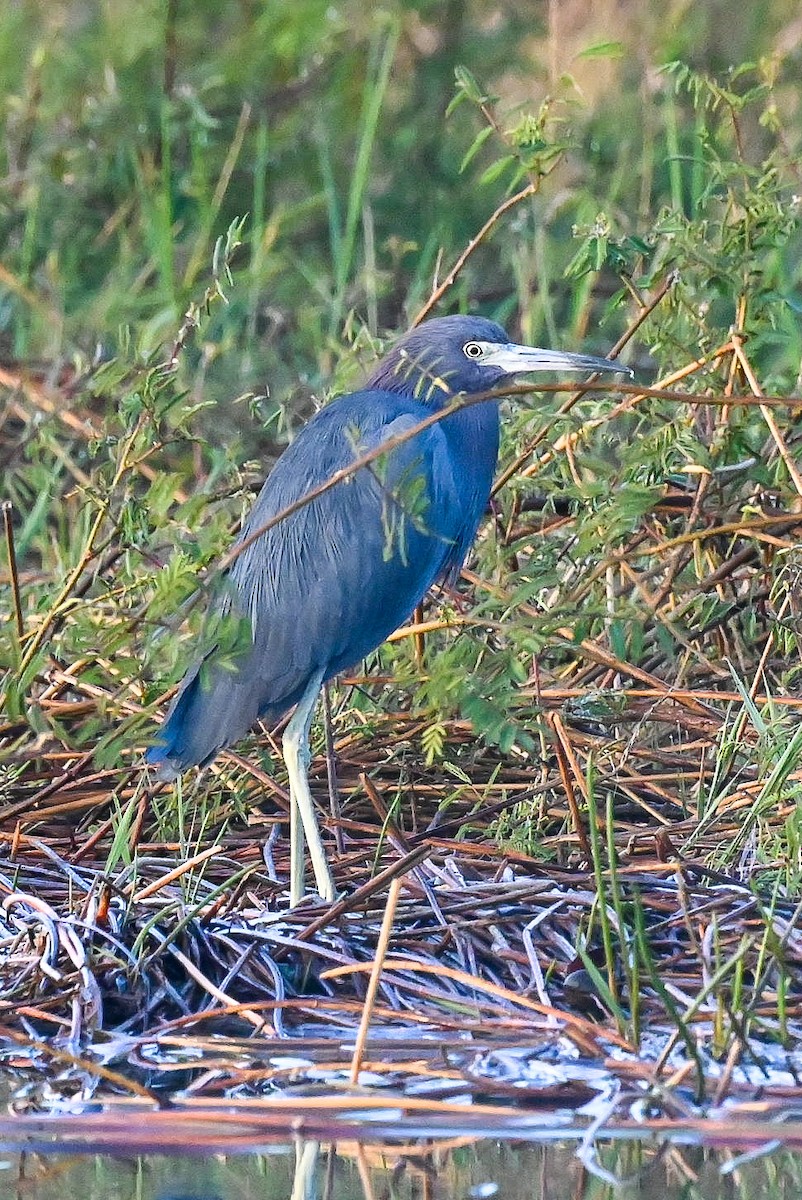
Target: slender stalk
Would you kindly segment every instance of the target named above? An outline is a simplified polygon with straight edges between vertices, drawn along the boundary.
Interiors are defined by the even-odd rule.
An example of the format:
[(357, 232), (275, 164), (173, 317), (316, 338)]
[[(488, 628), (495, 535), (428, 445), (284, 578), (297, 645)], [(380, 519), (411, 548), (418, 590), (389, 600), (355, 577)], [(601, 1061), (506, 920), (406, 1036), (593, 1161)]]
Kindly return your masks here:
[(24, 621), (21, 600), (12, 515), (14, 510), (11, 501), (3, 501), (2, 506), (3, 520), (5, 535), (13, 604), (17, 635), (20, 642), (24, 636)]
[[(598, 826), (598, 812), (594, 787), (591, 780), (587, 795), (590, 835), (592, 849), (590, 862), (593, 870), (597, 896), (597, 908), (599, 916), (607, 977), (607, 985), (619, 1028), (619, 1032), (624, 1033), (624, 1025), (616, 976), (616, 955), (612, 928), (607, 906), (602, 844)], [(619, 928), (619, 943), (621, 932)]]
[(339, 855), (345, 854), (345, 846), (341, 820), (341, 810), (339, 798), (336, 761), (332, 723), (331, 685), (327, 680), (322, 687), (323, 701), (327, 775), (330, 809), (333, 822), (333, 830), (336, 848)]
[(19, 672), (21, 677), (34, 659), (64, 604), (68, 600), (85, 569), (97, 552), (97, 541), (108, 515), (114, 491), (131, 467), (129, 457), (146, 418), (144, 414), (139, 417), (133, 430), (124, 443), (106, 498), (101, 502), (78, 561), (37, 629), (33, 632), (21, 657)]
[(251, 105), (246, 101), (242, 106), (238, 122), (217, 182), (210, 206), (204, 220), (201, 230), (196, 239), (190, 260), (185, 272), (182, 285), (185, 290), (191, 288), (194, 284), (207, 256), (209, 239), (220, 212), (233, 172), (240, 155), (251, 116)]
[(760, 399), (760, 410), (790, 477), (798, 494), (802, 496), (802, 475), (792, 455), (787, 446), (773, 415), (767, 406), (762, 403), (762, 391), (743, 348), (743, 341), (740, 335), (732, 334), (732, 341), (734, 350), (755, 397)]
[(374, 1005), (391, 935), (402, 884), (402, 878), (396, 877), (391, 881), (384, 914), (363, 1008), (352, 1060), (349, 1082), (353, 1085), (357, 1084), (363, 1058)]
[(488, 236), (504, 215), (523, 201), (537, 192), (537, 184), (531, 181), (522, 189), (501, 203), (491, 215), (476, 235), (467, 245), (441, 283), (433, 289), (428, 299), (418, 312), (411, 323), (412, 327), (416, 326), (424, 320), (453, 285), (468, 260), (474, 252)]

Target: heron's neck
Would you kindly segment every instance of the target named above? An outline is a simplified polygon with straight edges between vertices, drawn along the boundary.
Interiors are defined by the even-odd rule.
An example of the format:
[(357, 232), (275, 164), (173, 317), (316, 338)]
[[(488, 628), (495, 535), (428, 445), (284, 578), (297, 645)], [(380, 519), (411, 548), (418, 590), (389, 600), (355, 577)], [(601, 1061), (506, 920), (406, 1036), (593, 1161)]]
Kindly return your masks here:
[[(463, 471), (469, 475), (483, 475), (494, 469), (498, 454), (499, 434), (499, 405), (497, 400), (489, 400), (471, 404), (467, 395), (468, 403), (443, 418), (441, 426)], [(403, 396), (435, 411), (445, 408), (455, 400), (459, 390), (438, 374), (435, 368), (425, 369), (421, 361), (415, 362), (394, 351), (380, 362), (368, 381), (366, 387)]]
[(440, 425), (452, 451), (454, 462), (465, 476), (475, 478), (480, 489), (485, 485), (484, 481), (492, 478), (498, 457), (500, 426), (498, 401), (488, 400), (461, 408), (444, 417)]
[(404, 396), (433, 409), (439, 409), (450, 403), (460, 388), (450, 381), (439, 371), (436, 357), (431, 355), (414, 359), (404, 352), (404, 348), (400, 347), (382, 360), (367, 381), (366, 387)]

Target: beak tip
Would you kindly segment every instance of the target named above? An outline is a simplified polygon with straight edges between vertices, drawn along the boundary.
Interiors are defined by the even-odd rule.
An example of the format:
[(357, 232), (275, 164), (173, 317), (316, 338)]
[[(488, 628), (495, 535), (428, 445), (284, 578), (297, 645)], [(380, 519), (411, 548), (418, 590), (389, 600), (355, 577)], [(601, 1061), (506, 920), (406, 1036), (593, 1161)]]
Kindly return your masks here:
[(635, 375), (634, 369), (625, 364), (621, 361), (617, 359), (608, 359), (608, 370), (628, 376), (630, 379), (634, 379)]

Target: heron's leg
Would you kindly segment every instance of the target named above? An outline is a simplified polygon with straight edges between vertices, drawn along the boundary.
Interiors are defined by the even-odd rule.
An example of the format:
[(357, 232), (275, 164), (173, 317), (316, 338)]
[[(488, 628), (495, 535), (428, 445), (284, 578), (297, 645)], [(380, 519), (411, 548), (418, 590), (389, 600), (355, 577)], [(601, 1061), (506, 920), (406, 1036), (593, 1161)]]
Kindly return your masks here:
[(335, 896), (334, 884), (321, 839), (308, 782), (308, 769), (310, 758), (308, 739), (312, 716), (319, 693), (323, 675), (322, 670), (310, 680), (285, 731), (283, 738), (283, 751), (289, 779), (291, 806), (290, 900), (293, 906), (301, 901), (304, 890), (303, 834), (308, 843), (317, 889), (323, 899), (331, 901)]
[[(290, 775), (290, 902), (292, 906), (298, 904), (302, 898), (305, 890), (305, 839), (299, 805), (296, 798), (296, 792)], [(289, 757), (285, 742), (284, 749), (284, 757), (289, 771)]]
[(316, 1183), (316, 1173), (320, 1147), (319, 1143), (297, 1138), (295, 1148), (295, 1171), (291, 1196), (291, 1200), (315, 1200), (318, 1193)]

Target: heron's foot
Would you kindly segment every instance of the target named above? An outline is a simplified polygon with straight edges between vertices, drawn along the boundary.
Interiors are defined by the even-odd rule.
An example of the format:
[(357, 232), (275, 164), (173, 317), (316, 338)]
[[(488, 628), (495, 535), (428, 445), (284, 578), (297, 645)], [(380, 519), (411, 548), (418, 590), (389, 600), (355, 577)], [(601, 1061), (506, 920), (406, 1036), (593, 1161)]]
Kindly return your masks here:
[(318, 871), (318, 864), (315, 864), (315, 878), (317, 889), (317, 893), (323, 903), (333, 903), (337, 898), (338, 893), (326, 859), (323, 864), (325, 871)]
[(334, 890), (328, 895), (322, 895), (320, 890), (315, 890), (306, 888), (298, 899), (291, 899), (290, 904), (291, 909), (304, 905), (327, 906), (336, 902), (345, 893)]

